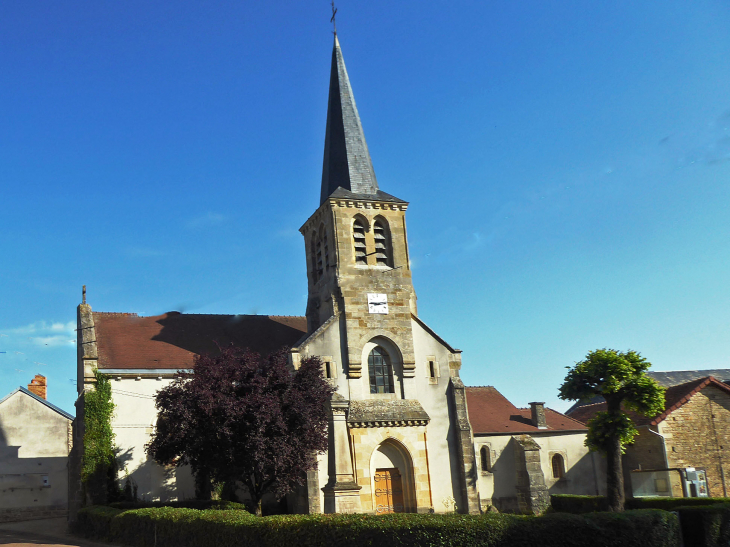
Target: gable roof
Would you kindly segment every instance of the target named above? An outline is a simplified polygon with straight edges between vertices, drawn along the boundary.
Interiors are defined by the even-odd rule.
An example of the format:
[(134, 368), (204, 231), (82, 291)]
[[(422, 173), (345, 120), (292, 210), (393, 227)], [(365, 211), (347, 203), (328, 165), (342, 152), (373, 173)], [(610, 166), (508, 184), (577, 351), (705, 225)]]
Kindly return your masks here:
[(0, 405), (1, 404), (17, 393), (20, 392), (28, 396), (52, 410), (58, 413), (64, 417), (70, 420), (74, 420), (74, 416), (70, 414), (56, 406), (44, 399), (31, 392), (27, 389), (21, 386), (10, 393), (0, 401)]
[[(627, 411), (635, 425), (650, 425), (655, 426), (664, 420), (673, 412), (689, 401), (691, 397), (706, 387), (712, 385), (730, 394), (730, 386), (717, 380), (711, 375), (688, 382), (667, 388), (665, 392), (665, 410), (660, 414), (653, 416), (644, 416), (632, 411)], [(568, 411), (570, 417), (586, 424), (597, 412), (605, 411), (607, 407), (605, 401), (575, 408)]]
[(517, 408), (496, 389), (491, 386), (481, 386), (479, 387), (466, 387), (466, 394), (469, 419), (475, 435), (484, 434), (510, 434), (523, 433), (536, 434), (560, 431), (574, 431), (585, 432), (587, 429), (585, 425), (563, 414), (548, 408), (545, 411), (548, 429), (540, 429), (531, 422), (531, 409)]
[(307, 332), (306, 318), (297, 316), (229, 315), (182, 314), (174, 311), (158, 316), (141, 317), (136, 314), (93, 312), (98, 354), (98, 369), (192, 369), (195, 357), (201, 354), (216, 354), (223, 348), (233, 345), (267, 355), (283, 347), (293, 345)]

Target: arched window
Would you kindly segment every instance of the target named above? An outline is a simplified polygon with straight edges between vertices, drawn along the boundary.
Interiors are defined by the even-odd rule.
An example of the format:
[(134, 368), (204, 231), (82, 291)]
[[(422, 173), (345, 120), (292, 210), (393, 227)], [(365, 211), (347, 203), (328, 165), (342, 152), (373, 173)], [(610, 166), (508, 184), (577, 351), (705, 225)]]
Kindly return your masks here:
[(393, 267), (392, 258), (392, 249), (390, 235), (386, 222), (381, 219), (377, 219), (374, 223), (373, 228), (375, 243), (375, 255), (377, 265), (388, 266)]
[(365, 226), (362, 220), (356, 218), (353, 223), (353, 240), (355, 259), (356, 264), (361, 265), (367, 265), (367, 258), (365, 238)]
[(491, 461), (489, 448), (486, 446), (482, 446), (480, 451), (481, 463), (481, 468), (483, 472), (487, 472), (491, 471)]
[(394, 386), (392, 370), (390, 359), (386, 351), (381, 347), (377, 346), (369, 354), (368, 360), (370, 383), (370, 393), (374, 394), (381, 393), (394, 393)]
[(564, 457), (560, 454), (554, 454), (552, 458), (552, 471), (554, 479), (560, 479), (564, 477), (565, 471)]

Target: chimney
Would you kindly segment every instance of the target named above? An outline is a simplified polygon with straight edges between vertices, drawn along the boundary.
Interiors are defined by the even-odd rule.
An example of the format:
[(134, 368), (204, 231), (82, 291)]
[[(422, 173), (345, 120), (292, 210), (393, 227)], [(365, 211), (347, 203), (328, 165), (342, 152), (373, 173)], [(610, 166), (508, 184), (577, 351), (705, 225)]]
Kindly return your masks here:
[(46, 377), (37, 373), (34, 378), (28, 386), (28, 390), (38, 396), (44, 399), (47, 399), (47, 384)]
[(544, 402), (530, 402), (531, 412), (531, 419), (533, 424), (539, 429), (547, 429), (546, 417), (545, 413)]

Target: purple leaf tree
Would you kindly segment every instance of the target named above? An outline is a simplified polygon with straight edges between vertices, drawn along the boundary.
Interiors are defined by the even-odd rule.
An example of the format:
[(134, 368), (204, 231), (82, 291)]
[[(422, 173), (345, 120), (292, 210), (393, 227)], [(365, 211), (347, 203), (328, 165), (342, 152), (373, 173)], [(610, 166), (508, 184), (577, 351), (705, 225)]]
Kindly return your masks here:
[(257, 515), (261, 515), (261, 502), (264, 494), (270, 493), (279, 498), (306, 480), (306, 472), (316, 467), (316, 456), (327, 450), (328, 402), (335, 389), (323, 378), (320, 360), (315, 357), (305, 358), (295, 372), (287, 364), (287, 350), (281, 350), (265, 358), (249, 351), (231, 347), (214, 356), (203, 355), (197, 358), (193, 372), (182, 375), (157, 395), (158, 421), (156, 431), (146, 448), (149, 455), (160, 464), (181, 466), (189, 463), (197, 478), (209, 477), (218, 482), (237, 481), (246, 487)]

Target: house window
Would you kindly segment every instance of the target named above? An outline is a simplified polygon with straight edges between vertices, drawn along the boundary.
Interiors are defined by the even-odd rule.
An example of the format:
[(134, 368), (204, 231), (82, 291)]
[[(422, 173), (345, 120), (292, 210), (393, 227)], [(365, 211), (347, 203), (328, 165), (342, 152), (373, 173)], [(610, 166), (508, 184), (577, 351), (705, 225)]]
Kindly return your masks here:
[(356, 218), (353, 223), (353, 241), (356, 265), (367, 265), (367, 258), (365, 238), (365, 226), (362, 220)]
[(392, 267), (392, 251), (389, 231), (384, 220), (379, 219), (375, 221), (373, 228), (375, 244), (375, 255), (377, 265)]
[(489, 448), (486, 446), (482, 446), (480, 452), (481, 468), (483, 472), (491, 472), (491, 460)]
[(388, 355), (382, 347), (377, 346), (369, 354), (368, 360), (370, 383), (370, 394), (387, 393), (394, 393), (394, 387), (391, 363)]
[(565, 465), (563, 456), (560, 454), (554, 454), (552, 458), (552, 471), (554, 479), (563, 479), (565, 472)]

